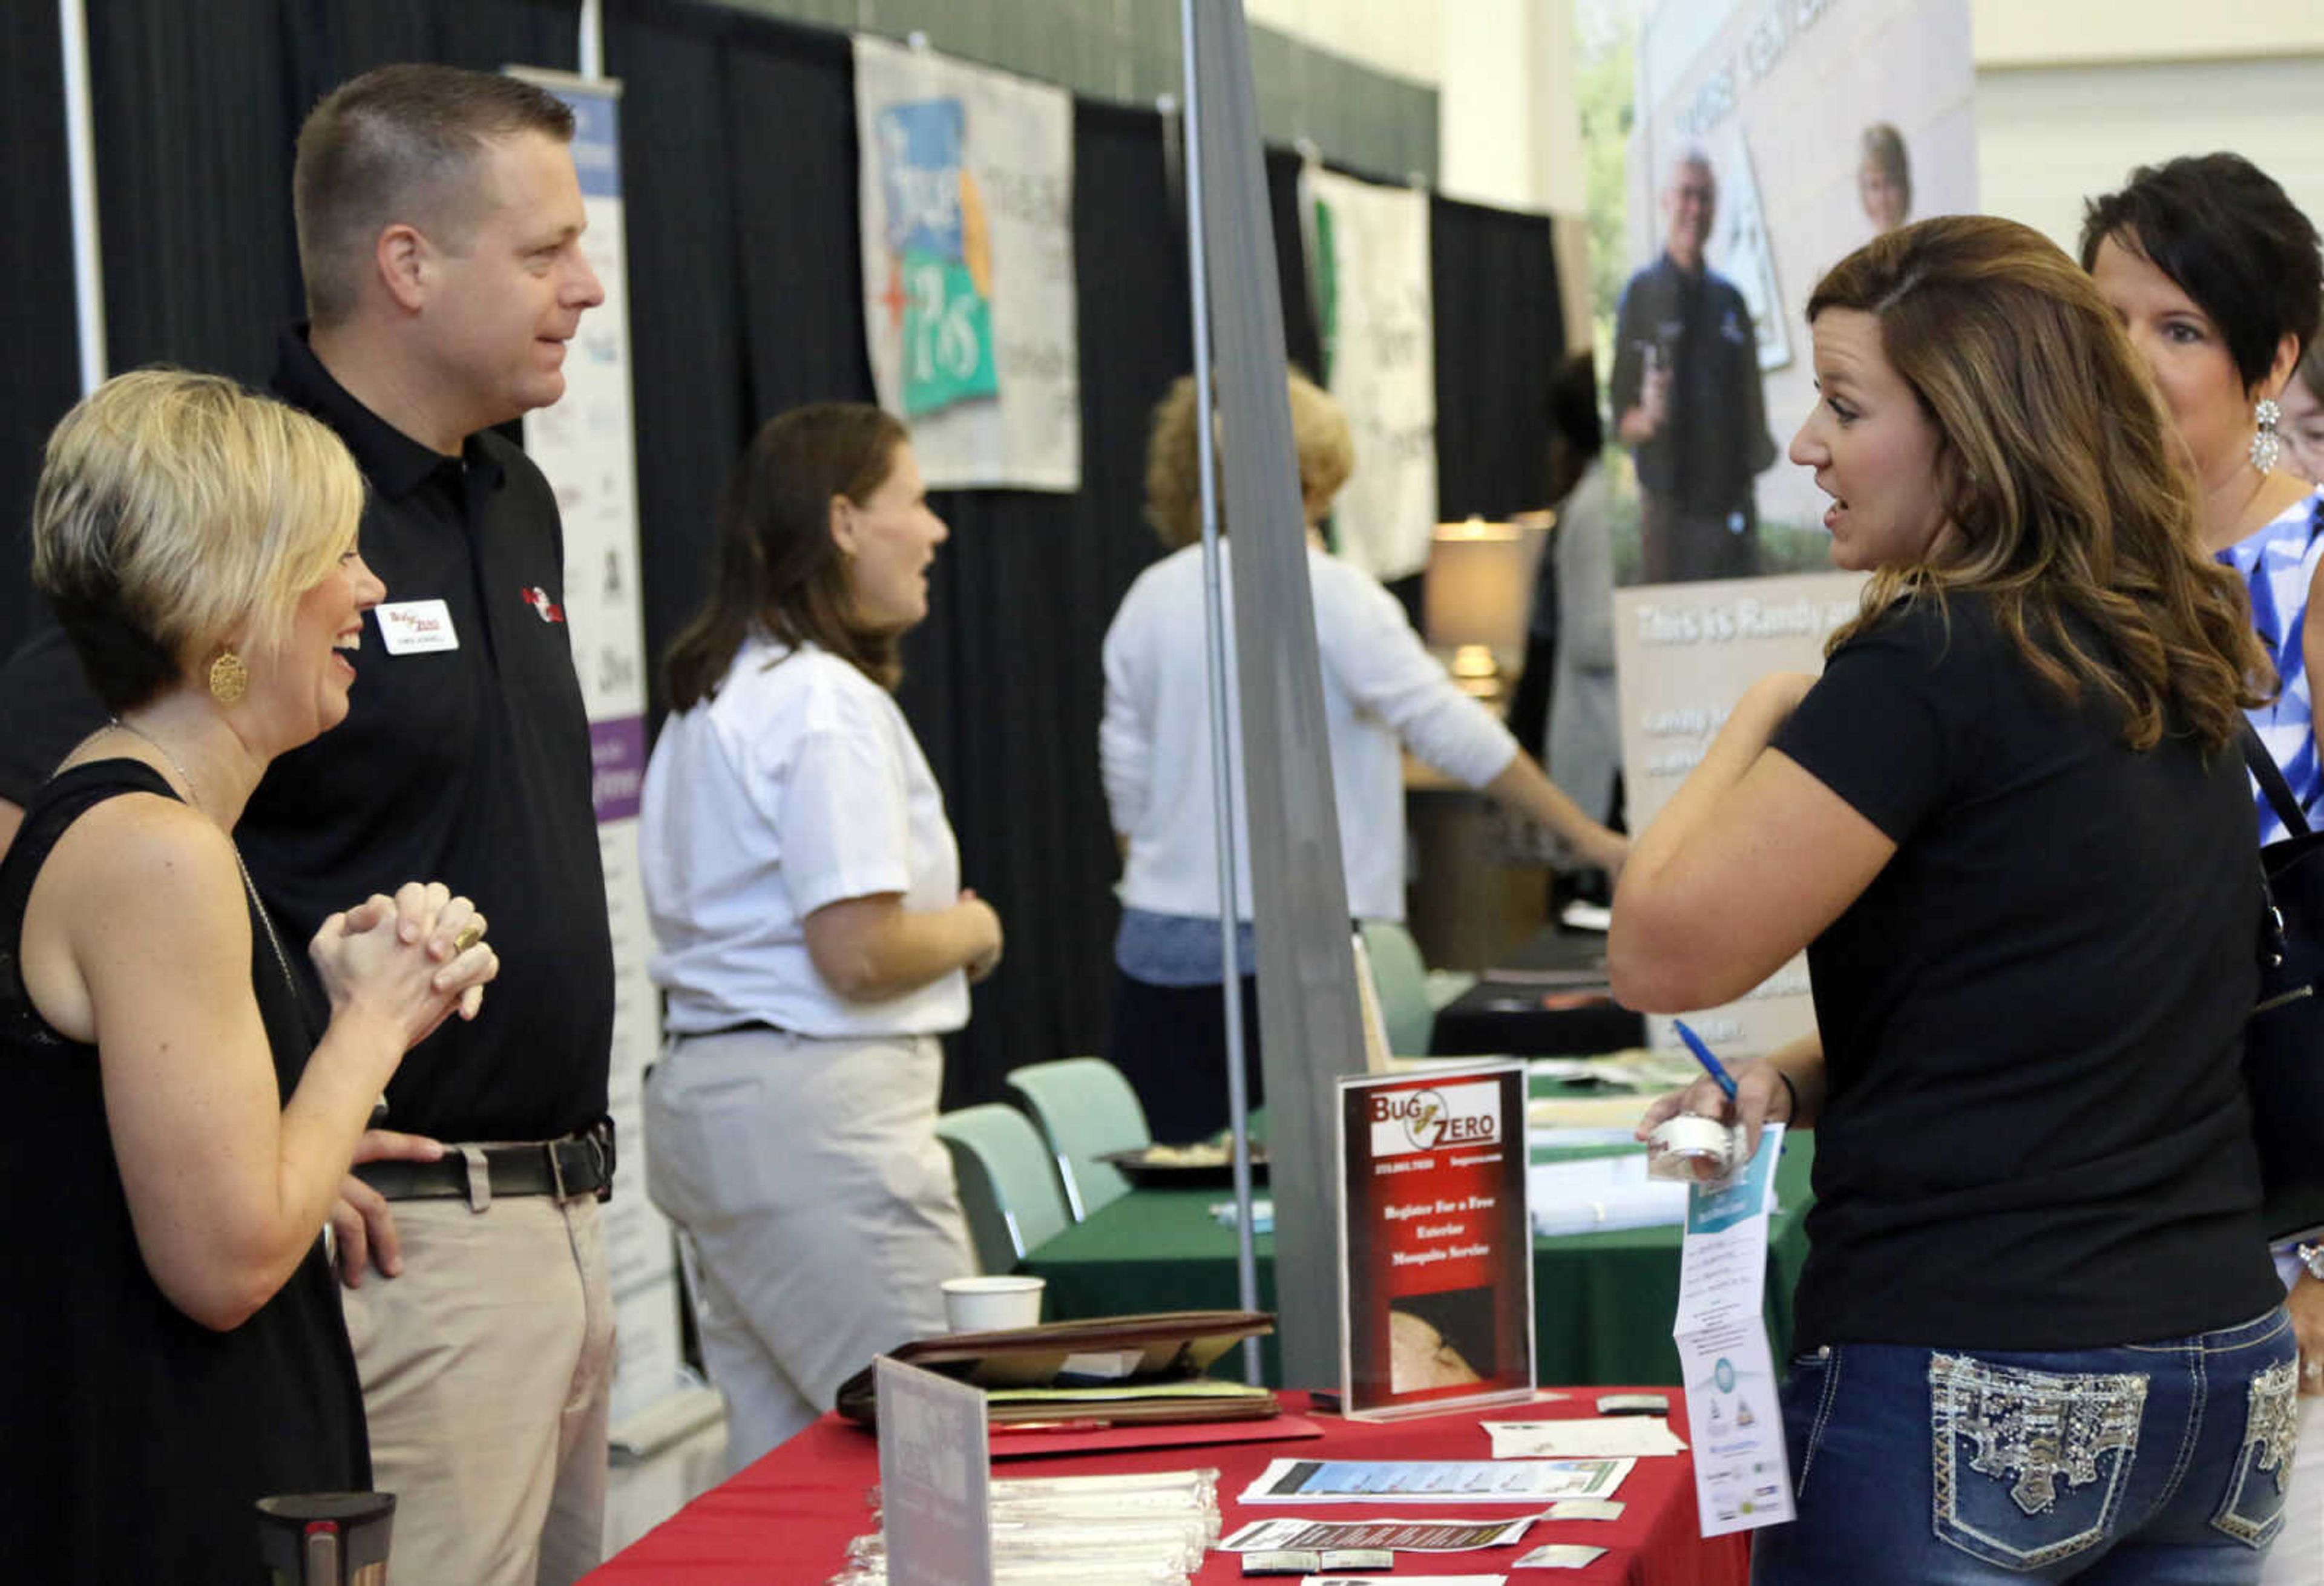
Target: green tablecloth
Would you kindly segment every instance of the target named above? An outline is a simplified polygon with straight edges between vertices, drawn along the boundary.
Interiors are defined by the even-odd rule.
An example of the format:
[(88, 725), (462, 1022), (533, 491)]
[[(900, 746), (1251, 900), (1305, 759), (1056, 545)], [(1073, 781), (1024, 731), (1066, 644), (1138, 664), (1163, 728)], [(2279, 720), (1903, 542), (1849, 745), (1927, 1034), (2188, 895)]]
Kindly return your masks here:
[[(1536, 1379), (1545, 1384), (1678, 1384), (1680, 1365), (1669, 1335), (1677, 1299), (1681, 1229), (1674, 1226), (1535, 1239)], [(1050, 1321), (1176, 1309), (1231, 1307), (1236, 1304), (1235, 1237), (1208, 1209), (1231, 1194), (1222, 1190), (1137, 1189), (1034, 1249), (1018, 1268), (1047, 1279), (1046, 1314)], [(1779, 1207), (1771, 1222), (1766, 1314), (1779, 1368), (1789, 1351), (1794, 1289), (1807, 1251), (1803, 1221), (1810, 1198), (1812, 1136), (1788, 1139), (1777, 1172)], [(1257, 1240), (1259, 1308), (1275, 1309), (1271, 1235)], [(1240, 1356), (1232, 1354), (1212, 1368), (1216, 1375), (1237, 1375)], [(1264, 1367), (1270, 1381), (1279, 1380), (1279, 1367), (1269, 1340)]]

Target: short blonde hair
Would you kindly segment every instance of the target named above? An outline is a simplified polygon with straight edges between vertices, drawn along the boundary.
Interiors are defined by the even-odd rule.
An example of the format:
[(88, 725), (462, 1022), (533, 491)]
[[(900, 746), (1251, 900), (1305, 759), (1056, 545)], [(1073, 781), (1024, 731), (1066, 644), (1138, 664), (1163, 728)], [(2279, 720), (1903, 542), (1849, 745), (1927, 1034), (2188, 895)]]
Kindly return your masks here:
[[(1194, 542), (1201, 537), (1199, 449), (1194, 377), (1181, 376), (1154, 410), (1150, 426), (1147, 471), (1147, 519), (1167, 546), (1175, 550)], [(1351, 429), (1341, 404), (1296, 369), (1288, 376), (1287, 393), (1302, 500), (1326, 502), (1336, 495), (1354, 470), (1355, 457)]]
[(263, 649), (283, 639), (299, 601), (354, 544), (364, 495), (364, 480), (341, 440), (318, 420), (217, 376), (152, 367), (111, 379), (70, 410), (50, 437), (33, 506), (32, 568), (107, 708), (119, 711), (145, 702), (177, 680), (210, 650), (231, 641)]

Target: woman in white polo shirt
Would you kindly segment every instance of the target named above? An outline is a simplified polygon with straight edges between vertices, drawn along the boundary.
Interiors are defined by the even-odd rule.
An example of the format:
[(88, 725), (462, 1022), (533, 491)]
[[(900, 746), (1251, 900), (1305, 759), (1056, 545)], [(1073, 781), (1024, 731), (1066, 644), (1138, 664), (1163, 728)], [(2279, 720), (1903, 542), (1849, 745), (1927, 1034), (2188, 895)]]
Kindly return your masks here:
[[(1172, 553), (1144, 570), (1123, 598), (1104, 641), (1105, 705), (1100, 737), (1101, 770), (1123, 863), (1110, 1056), (1136, 1088), (1157, 1139), (1186, 1140), (1214, 1132), (1227, 1119), (1219, 897), (1204, 630), (1197, 419), (1194, 382), (1178, 380), (1156, 409), (1148, 444), (1147, 517)], [(1403, 919), (1406, 855), (1401, 756), (1404, 751), (1559, 834), (1609, 874), (1619, 869), (1628, 844), (1559, 790), (1499, 720), (1455, 685), (1411, 626), (1397, 601), (1365, 571), (1326, 552), (1320, 527), (1355, 463), (1349, 424), (1337, 401), (1296, 373), (1286, 390), (1310, 549), (1307, 560), (1349, 907), (1355, 919)], [(1248, 842), (1237, 844), (1238, 961), (1253, 1105), (1260, 1100)]]
[(1001, 925), (991, 908), (959, 886), (958, 853), (930, 770), (893, 697), (899, 638), (927, 614), (927, 570), (947, 529), (928, 507), (906, 431), (890, 415), (862, 404), (816, 404), (776, 417), (753, 439), (729, 493), (714, 591), (668, 658), (673, 714), (654, 747), (642, 795), (641, 859), (670, 1043), (645, 1093), (649, 1194), (684, 1232), (706, 1361), (729, 1407), (729, 1461), (739, 1469), (827, 1409), (840, 1384), (879, 1351), (945, 1328), (939, 1282), (974, 1270), (947, 1156), (934, 1133), (942, 1061), (936, 1037), (966, 1023), (969, 983), (990, 973), (1001, 954)]

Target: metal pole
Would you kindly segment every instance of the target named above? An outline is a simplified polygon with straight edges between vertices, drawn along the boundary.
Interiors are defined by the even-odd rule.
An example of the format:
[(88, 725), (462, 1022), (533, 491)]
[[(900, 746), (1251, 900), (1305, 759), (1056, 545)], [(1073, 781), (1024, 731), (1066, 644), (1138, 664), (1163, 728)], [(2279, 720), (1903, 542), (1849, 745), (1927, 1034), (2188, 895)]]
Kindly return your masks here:
[(579, 17), (579, 33), (577, 53), (577, 75), (586, 80), (597, 81), (603, 79), (603, 17), (602, 0), (582, 0)]
[(1254, 915), (1274, 1223), (1274, 1275), (1283, 1379), (1309, 1387), (1342, 1375), (1339, 1283), (1338, 1081), (1363, 1049), (1308, 560), (1309, 550), (1287, 400), (1279, 287), (1242, 0), (1200, 0), (1189, 9), (1205, 125), (1195, 168), (1203, 180), (1200, 245), (1206, 256), (1215, 400), (1235, 438), (1219, 450), (1221, 513), (1232, 521), (1232, 616), (1245, 823), (1241, 835)]
[[(1239, 746), (1230, 730), (1228, 703), (1232, 657), (1227, 652), (1215, 464), (1208, 267), (1202, 241), (1201, 99), (1194, 59), (1194, 0), (1181, 0), (1185, 98), (1184, 125), (1188, 254), (1193, 315), (1208, 693), (1212, 734), (1218, 892), (1233, 1189), (1237, 1212), (1238, 1300), (1242, 1310), (1258, 1309), (1253, 1203), (1249, 1140), (1248, 1094), (1239, 961), (1238, 834), (1233, 816), (1232, 774)], [(1259, 1341), (1248, 1337), (1243, 1342), (1245, 1380), (1260, 1381)]]
[(105, 381), (107, 368), (101, 253), (85, 0), (59, 0), (65, 108), (78, 365), (82, 395), (86, 395)]

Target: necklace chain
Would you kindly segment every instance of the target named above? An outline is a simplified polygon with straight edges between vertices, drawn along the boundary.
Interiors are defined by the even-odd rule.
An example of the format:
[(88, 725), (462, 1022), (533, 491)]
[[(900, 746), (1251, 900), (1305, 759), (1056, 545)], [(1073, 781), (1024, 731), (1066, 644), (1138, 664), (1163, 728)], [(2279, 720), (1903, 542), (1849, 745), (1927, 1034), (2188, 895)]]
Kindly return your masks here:
[[(300, 998), (299, 983), (289, 964), (283, 944), (230, 830), (226, 834), (247, 896), (262, 925), (281, 973), (296, 1002)], [(168, 746), (134, 723), (115, 716), (110, 724), (140, 739), (161, 756), (185, 784), (190, 806), (199, 812), (198, 790), (193, 775)]]

